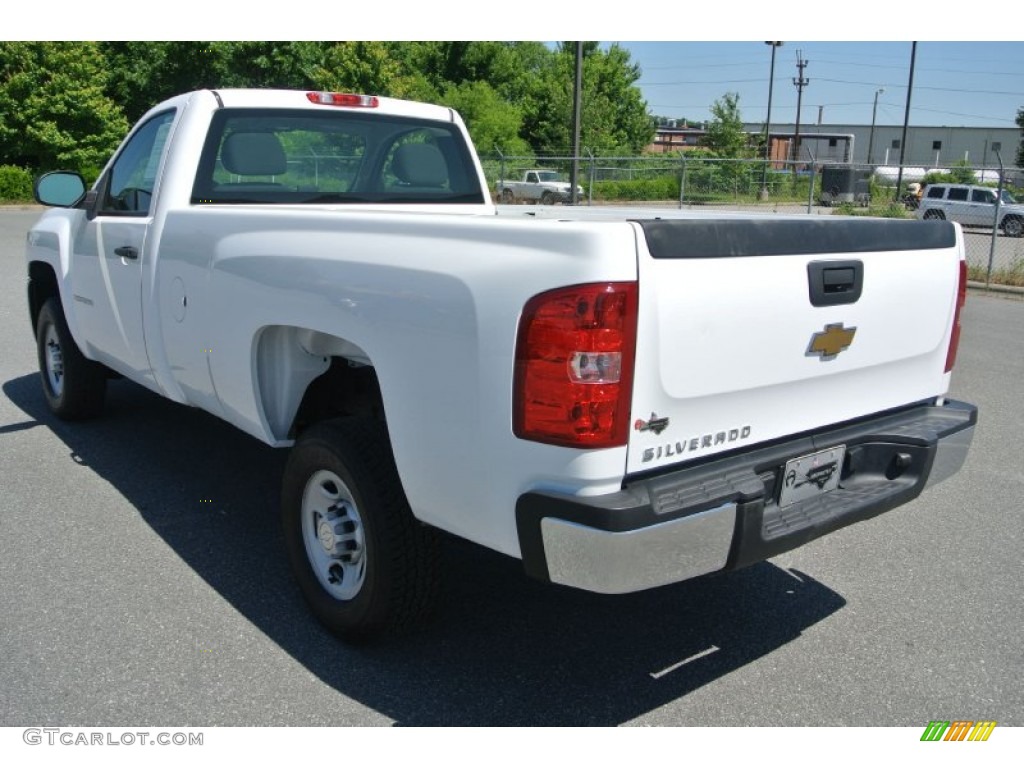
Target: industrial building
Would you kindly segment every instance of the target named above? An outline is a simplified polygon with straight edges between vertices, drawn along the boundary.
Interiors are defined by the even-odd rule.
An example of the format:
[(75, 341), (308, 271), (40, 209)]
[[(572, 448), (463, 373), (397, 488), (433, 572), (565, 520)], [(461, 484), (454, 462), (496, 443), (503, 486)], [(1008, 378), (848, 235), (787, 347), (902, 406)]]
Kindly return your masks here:
[[(907, 144), (903, 164), (928, 168), (947, 168), (953, 164), (965, 160), (976, 168), (998, 168), (997, 151), (1007, 169), (1015, 165), (1022, 134), (1019, 128), (927, 126), (909, 126), (907, 132)], [(903, 129), (902, 125), (875, 125), (837, 124), (816, 125), (801, 125), (799, 161), (808, 162), (813, 159), (816, 163), (853, 163), (892, 166), (900, 163), (900, 145)], [(647, 148), (653, 152), (685, 151), (699, 147), (705, 132), (703, 128), (659, 126), (653, 143)], [(771, 128), (771, 159), (777, 161), (793, 158), (794, 123), (772, 123)], [(753, 135), (763, 135), (764, 124), (746, 123), (743, 128)]]
[[(946, 167), (965, 160), (975, 167), (998, 167), (997, 150), (1001, 155), (1005, 167), (1015, 166), (1022, 133), (1019, 128), (928, 126), (908, 126), (903, 164), (935, 168)], [(832, 143), (839, 136), (852, 136), (852, 150), (848, 162), (884, 165), (897, 165), (900, 161), (900, 145), (903, 129), (903, 125), (875, 125), (873, 132), (871, 126), (848, 124), (829, 124), (825, 125), (802, 125), (800, 133), (801, 151), (799, 160), (810, 160), (809, 152), (819, 158), (837, 145)], [(789, 148), (795, 127), (792, 123), (773, 123), (771, 127), (773, 143), (784, 142)], [(744, 129), (753, 133), (764, 132), (763, 124), (745, 124)], [(773, 146), (773, 158), (779, 154)]]

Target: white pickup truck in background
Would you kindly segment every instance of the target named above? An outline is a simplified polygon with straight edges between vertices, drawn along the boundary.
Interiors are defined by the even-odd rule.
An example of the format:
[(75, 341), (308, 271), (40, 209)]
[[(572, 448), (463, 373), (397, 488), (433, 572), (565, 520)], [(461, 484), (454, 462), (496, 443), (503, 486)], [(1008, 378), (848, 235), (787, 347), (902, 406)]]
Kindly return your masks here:
[(46, 401), (61, 419), (87, 418), (102, 411), (108, 377), (116, 373), (182, 404), (201, 408), (270, 445), (290, 449), (281, 493), (286, 555), (315, 616), (340, 636), (364, 636), (411, 627), (428, 613), (438, 593), (440, 529), (522, 560), (526, 571), (541, 579), (608, 594), (635, 591), (756, 562), (907, 502), (961, 467), (971, 442), (977, 409), (947, 399), (967, 285), (962, 232), (953, 222), (788, 218), (580, 208), (547, 212), (495, 208), (462, 120), (447, 108), (367, 96), (313, 92), (204, 90), (169, 99), (142, 117), (89, 191), (77, 173), (53, 172), (37, 181), (37, 199), (51, 207), (27, 235), (28, 302)]
[[(564, 180), (558, 171), (544, 169), (524, 170), (520, 181), (499, 180), (496, 187), (497, 195), (501, 202), (508, 204), (519, 202), (549, 204), (571, 202), (571, 183)], [(577, 199), (582, 200), (584, 192), (583, 188), (577, 184)]]

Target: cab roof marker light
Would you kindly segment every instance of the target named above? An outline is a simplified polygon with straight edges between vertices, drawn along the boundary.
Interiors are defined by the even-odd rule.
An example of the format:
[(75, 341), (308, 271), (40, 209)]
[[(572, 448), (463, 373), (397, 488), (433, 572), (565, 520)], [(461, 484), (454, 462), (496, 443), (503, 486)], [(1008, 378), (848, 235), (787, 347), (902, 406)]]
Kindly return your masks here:
[(332, 106), (375, 108), (379, 106), (379, 100), (377, 96), (364, 95), (327, 92), (307, 92), (306, 97), (311, 103)]

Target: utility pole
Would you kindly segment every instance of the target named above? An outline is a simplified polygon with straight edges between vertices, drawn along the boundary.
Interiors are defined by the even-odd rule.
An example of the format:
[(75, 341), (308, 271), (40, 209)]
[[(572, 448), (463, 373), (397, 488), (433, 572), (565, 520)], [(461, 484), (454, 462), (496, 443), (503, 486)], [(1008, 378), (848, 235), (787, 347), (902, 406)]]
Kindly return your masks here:
[(768, 101), (765, 131), (765, 161), (762, 176), (762, 186), (760, 197), (763, 201), (768, 198), (767, 179), (767, 172), (771, 154), (771, 136), (770, 136), (772, 96), (773, 92), (774, 72), (776, 49), (783, 45), (783, 41), (765, 41), (765, 44), (771, 46), (771, 59), (769, 83)]
[(900, 197), (906, 148), (906, 140), (910, 113), (916, 55), (916, 49), (917, 43), (915, 40), (912, 44), (910, 67), (904, 120), (900, 146), (900, 156), (896, 187), (894, 195), (894, 202), (898, 202)]
[(575, 48), (575, 70), (573, 116), (573, 137), (572, 160), (570, 180), (570, 203), (574, 205), (578, 204), (578, 185), (581, 127), (582, 99), (583, 42), (584, 41), (576, 41)]
[(867, 162), (869, 165), (873, 164), (873, 144), (876, 121), (878, 98), (880, 94), (884, 93), (885, 89), (883, 88), (878, 88), (875, 93), (873, 105), (871, 127), (869, 135), (869, 141), (867, 155)]
[(798, 93), (798, 97), (793, 152), (793, 174), (796, 175), (797, 163), (799, 160), (802, 93), (804, 88), (808, 85), (810, 81), (804, 77), (804, 68), (808, 65), (808, 61), (802, 59), (802, 53), (799, 49), (797, 52), (797, 65), (799, 72), (799, 77), (793, 79), (793, 84), (797, 87)]

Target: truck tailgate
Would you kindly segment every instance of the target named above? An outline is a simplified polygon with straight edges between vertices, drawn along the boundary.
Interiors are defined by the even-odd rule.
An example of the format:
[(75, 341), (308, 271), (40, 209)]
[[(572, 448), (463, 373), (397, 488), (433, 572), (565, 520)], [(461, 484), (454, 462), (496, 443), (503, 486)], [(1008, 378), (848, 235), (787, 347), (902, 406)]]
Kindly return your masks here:
[(946, 222), (852, 219), (774, 219), (637, 220), (640, 297), (637, 345), (627, 472), (639, 473), (781, 438), (936, 397), (948, 390), (949, 373), (944, 371), (954, 314), (963, 248), (959, 227)]

